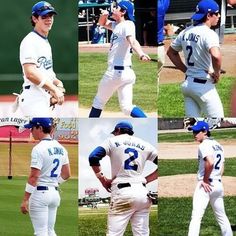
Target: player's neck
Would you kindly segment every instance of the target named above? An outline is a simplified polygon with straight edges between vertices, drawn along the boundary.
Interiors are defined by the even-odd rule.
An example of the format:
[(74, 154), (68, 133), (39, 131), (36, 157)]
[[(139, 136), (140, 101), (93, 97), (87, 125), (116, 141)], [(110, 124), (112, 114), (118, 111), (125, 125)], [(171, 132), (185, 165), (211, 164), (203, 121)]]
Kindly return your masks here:
[(40, 29), (35, 27), (34, 29), (34, 33), (35, 32), (40, 36), (46, 39), (48, 37), (49, 31), (46, 32)]
[(40, 141), (45, 140), (52, 140), (52, 138), (50, 134), (42, 134), (41, 138), (40, 136)]
[(115, 21), (118, 23), (120, 23), (125, 21), (124, 17), (122, 17), (118, 19)]

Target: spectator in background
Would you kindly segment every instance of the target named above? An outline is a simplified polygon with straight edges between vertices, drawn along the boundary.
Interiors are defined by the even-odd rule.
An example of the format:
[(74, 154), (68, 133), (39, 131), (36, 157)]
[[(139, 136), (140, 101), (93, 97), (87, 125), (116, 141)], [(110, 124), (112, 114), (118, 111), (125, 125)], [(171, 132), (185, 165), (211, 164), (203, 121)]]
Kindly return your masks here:
[(223, 43), (224, 37), (224, 33), (226, 20), (227, 10), (227, 4), (233, 5), (232, 6), (236, 4), (236, 0), (216, 0), (216, 1), (219, 6), (220, 12), (219, 12), (221, 17), (216, 27), (214, 27), (215, 32), (219, 35), (220, 43), (221, 44)]
[(157, 46), (157, 42), (155, 34), (152, 32), (155, 32), (157, 29), (157, 21), (156, 16), (157, 18), (156, 10), (151, 10), (150, 12), (150, 16), (144, 24), (143, 27), (143, 34), (144, 46)]

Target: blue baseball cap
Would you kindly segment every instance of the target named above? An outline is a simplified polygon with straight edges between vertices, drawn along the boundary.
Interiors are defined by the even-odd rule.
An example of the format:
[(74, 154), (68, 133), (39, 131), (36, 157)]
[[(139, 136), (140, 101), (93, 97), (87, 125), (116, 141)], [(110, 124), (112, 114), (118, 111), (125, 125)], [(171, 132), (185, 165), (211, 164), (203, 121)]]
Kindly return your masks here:
[(128, 0), (122, 0), (124, 1), (120, 1), (118, 4), (118, 5), (121, 9), (126, 10), (127, 13), (129, 18), (131, 21), (135, 21), (134, 14), (134, 4)]
[(129, 130), (133, 132), (133, 127), (131, 123), (127, 121), (122, 121), (118, 123), (117, 123), (113, 131), (112, 132), (113, 135), (117, 130), (118, 129), (125, 129)]
[(57, 13), (50, 3), (49, 3), (45, 1), (41, 1), (37, 3), (32, 7), (32, 15), (36, 15), (34, 14), (41, 16), (43, 16), (49, 13), (52, 13), (57, 15)]
[(196, 7), (196, 11), (194, 15), (191, 18), (194, 20), (198, 21), (200, 20), (209, 13), (218, 13), (219, 11), (219, 5), (213, 0), (204, 0), (200, 1)]
[(188, 128), (189, 131), (197, 132), (200, 131), (209, 131), (209, 127), (208, 123), (207, 123), (204, 121), (198, 121), (196, 124)]
[(30, 129), (37, 126), (41, 126), (47, 128), (52, 126), (53, 125), (52, 120), (52, 118), (33, 118), (28, 124), (24, 125), (24, 128)]

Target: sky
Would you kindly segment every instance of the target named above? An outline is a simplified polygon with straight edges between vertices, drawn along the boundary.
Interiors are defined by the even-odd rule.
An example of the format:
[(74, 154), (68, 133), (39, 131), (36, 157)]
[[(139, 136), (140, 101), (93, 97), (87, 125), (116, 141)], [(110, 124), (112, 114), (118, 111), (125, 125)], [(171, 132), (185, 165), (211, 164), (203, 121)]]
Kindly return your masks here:
[[(111, 194), (105, 190), (96, 177), (92, 169), (89, 165), (88, 158), (89, 154), (107, 138), (113, 136), (111, 133), (118, 122), (126, 120), (133, 124), (134, 132), (134, 136), (141, 138), (151, 144), (155, 147), (157, 147), (157, 119), (153, 118), (138, 118), (134, 119), (104, 118), (95, 119), (80, 118), (79, 121), (79, 198), (83, 197), (85, 192), (85, 188), (98, 188), (100, 197), (107, 197)], [(110, 163), (109, 157), (105, 156), (100, 162), (102, 171), (106, 177), (111, 178)], [(151, 162), (147, 160), (143, 175), (145, 176), (155, 170), (156, 166)], [(152, 191), (156, 191), (157, 187), (157, 181), (153, 181), (153, 182), (147, 185), (148, 189)]]

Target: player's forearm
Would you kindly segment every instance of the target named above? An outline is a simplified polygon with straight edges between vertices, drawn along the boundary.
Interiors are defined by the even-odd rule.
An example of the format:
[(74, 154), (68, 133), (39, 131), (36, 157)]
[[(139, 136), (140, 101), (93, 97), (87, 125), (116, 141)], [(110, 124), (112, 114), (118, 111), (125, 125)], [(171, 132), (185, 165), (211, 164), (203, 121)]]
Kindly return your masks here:
[(141, 46), (137, 40), (133, 38), (128, 38), (128, 40), (132, 49), (138, 54), (139, 58), (143, 55), (145, 55), (145, 54), (142, 49)]
[(220, 50), (218, 47), (214, 47), (210, 49), (210, 52), (212, 60), (212, 64), (214, 71), (215, 74), (220, 74), (220, 71), (222, 63), (222, 58)]
[(148, 183), (153, 181), (157, 179), (158, 177), (158, 171), (156, 170), (147, 176), (145, 178), (147, 182)]
[(71, 174), (70, 165), (68, 164), (64, 165), (63, 164), (61, 171), (61, 176), (63, 180), (68, 180), (70, 178)]
[(186, 65), (185, 65), (180, 57), (179, 53), (175, 51), (175, 50), (170, 47), (169, 48), (167, 52), (167, 55), (175, 66), (184, 73), (185, 73), (187, 69)]
[(213, 162), (208, 159), (208, 160), (205, 161), (205, 169), (203, 181), (207, 183), (209, 183), (209, 178), (211, 173), (213, 169)]

